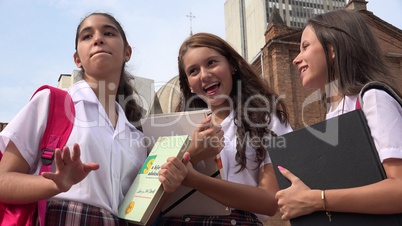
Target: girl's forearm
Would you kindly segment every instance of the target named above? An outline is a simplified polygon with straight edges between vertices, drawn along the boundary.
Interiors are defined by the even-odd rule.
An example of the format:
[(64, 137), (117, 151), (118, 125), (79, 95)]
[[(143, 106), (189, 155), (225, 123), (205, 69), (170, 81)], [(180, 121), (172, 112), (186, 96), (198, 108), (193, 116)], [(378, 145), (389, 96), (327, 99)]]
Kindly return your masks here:
[(24, 204), (34, 202), (40, 200), (49, 198), (60, 193), (54, 183), (50, 180), (46, 179), (41, 176), (35, 175), (31, 175), (13, 172), (5, 172), (0, 174), (0, 202), (4, 203), (15, 204)]

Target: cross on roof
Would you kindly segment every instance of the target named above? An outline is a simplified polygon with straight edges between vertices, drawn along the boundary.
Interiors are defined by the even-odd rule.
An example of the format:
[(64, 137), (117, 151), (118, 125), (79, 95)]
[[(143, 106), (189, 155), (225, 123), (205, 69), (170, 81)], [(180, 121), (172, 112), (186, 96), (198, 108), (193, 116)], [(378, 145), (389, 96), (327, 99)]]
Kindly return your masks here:
[(192, 19), (196, 17), (195, 16), (194, 17), (192, 13), (190, 10), (190, 14), (185, 16), (189, 17), (190, 21), (190, 35), (193, 35), (192, 28)]

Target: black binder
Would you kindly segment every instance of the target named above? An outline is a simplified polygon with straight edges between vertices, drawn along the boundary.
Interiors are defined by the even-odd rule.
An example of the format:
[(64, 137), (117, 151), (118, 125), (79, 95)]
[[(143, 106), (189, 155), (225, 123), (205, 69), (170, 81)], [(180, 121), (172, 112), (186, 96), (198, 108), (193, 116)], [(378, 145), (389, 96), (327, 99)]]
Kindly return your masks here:
[[(279, 137), (275, 138), (268, 149), (270, 156), (272, 160), (275, 172), (280, 189), (284, 189), (290, 186), (290, 182), (279, 172), (277, 166), (283, 166), (289, 170), (303, 181), (308, 186), (312, 189), (328, 189), (345, 188), (361, 186), (377, 182), (386, 178), (385, 172), (380, 161), (374, 144), (363, 112), (359, 109), (292, 132)], [(379, 215), (348, 213), (331, 212), (331, 223), (324, 212), (320, 211), (310, 214), (289, 220), (292, 226), (319, 226), (323, 225), (334, 226), (398, 226), (402, 225), (402, 219), (400, 214)]]

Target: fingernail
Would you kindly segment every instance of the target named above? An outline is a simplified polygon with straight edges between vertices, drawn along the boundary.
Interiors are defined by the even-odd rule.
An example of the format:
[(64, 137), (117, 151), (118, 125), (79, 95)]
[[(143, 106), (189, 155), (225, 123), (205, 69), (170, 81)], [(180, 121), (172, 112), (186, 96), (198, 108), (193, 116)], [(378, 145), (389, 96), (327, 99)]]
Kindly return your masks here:
[(284, 167), (280, 166), (278, 166), (278, 169), (281, 171), (285, 169)]

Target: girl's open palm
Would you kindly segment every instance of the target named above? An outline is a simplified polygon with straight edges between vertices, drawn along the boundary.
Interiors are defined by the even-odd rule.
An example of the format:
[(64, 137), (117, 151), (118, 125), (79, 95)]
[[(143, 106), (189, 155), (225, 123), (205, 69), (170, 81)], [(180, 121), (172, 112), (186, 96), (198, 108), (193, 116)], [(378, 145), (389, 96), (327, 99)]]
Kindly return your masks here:
[(85, 178), (92, 170), (96, 170), (99, 168), (99, 164), (91, 162), (87, 163), (83, 163), (80, 158), (80, 148), (78, 144), (73, 144), (73, 150), (71, 154), (69, 148), (65, 146), (62, 150), (57, 148), (55, 151), (55, 158), (56, 172), (46, 172), (42, 173), (42, 177), (52, 180), (57, 188), (61, 192), (65, 192), (69, 190), (71, 186), (79, 182)]

